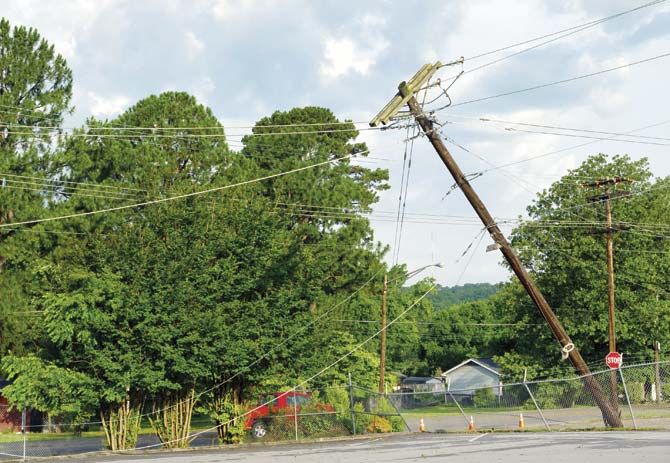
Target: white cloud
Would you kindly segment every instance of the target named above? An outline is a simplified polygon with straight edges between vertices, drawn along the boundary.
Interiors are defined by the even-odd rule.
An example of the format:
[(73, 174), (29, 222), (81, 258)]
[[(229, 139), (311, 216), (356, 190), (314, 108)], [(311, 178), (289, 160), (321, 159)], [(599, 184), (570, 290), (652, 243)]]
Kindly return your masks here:
[(192, 31), (188, 31), (185, 35), (185, 43), (188, 60), (192, 60), (202, 54), (205, 49), (205, 45)]
[(339, 32), (338, 36), (331, 35), (326, 37), (323, 44), (323, 55), (320, 65), (320, 73), (325, 80), (333, 80), (353, 72), (364, 76), (368, 74), (390, 46), (390, 42), (385, 38), (382, 32), (387, 22), (386, 17), (374, 14), (367, 13), (354, 18), (352, 27), (348, 27), (348, 33)]
[(206, 76), (203, 77), (192, 85), (192, 92), (200, 103), (204, 104), (208, 104), (208, 96), (214, 91), (216, 87), (213, 80)]
[(325, 62), (321, 64), (321, 73), (328, 78), (336, 78), (347, 73), (352, 70), (361, 74), (365, 75), (373, 62), (371, 58), (365, 56), (354, 44), (352, 40), (346, 39), (330, 39), (326, 41), (324, 54)]
[(334, 79), (352, 72), (352, 71), (362, 75), (367, 75), (370, 69), (376, 62), (381, 53), (389, 46), (388, 42), (382, 41), (367, 49), (357, 44), (350, 38), (342, 38), (338, 39), (330, 38), (325, 41), (323, 61), (321, 63), (320, 69), (322, 76), (328, 79)]
[(213, 0), (211, 7), (211, 12), (217, 20), (224, 22), (240, 21), (258, 15), (260, 11), (267, 13), (269, 9), (275, 6), (281, 6), (281, 2), (276, 2), (256, 0)]
[(111, 117), (120, 114), (129, 105), (130, 99), (129, 97), (122, 95), (118, 95), (107, 97), (102, 96), (90, 91), (88, 93), (90, 112), (96, 117)]
[(67, 60), (73, 59), (75, 55), (77, 46), (77, 42), (75, 36), (70, 35), (66, 37), (59, 37), (54, 40), (54, 47), (56, 52), (61, 55)]

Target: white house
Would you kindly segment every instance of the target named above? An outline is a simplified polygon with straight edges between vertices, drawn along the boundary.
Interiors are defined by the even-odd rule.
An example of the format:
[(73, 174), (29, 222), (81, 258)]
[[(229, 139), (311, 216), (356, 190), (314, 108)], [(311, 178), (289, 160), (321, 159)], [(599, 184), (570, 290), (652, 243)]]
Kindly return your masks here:
[(502, 383), (500, 379), (499, 366), (492, 359), (480, 358), (471, 358), (457, 365), (443, 373), (442, 375), (450, 393), (460, 396), (473, 396), (476, 389), (490, 387), (496, 396), (502, 396)]

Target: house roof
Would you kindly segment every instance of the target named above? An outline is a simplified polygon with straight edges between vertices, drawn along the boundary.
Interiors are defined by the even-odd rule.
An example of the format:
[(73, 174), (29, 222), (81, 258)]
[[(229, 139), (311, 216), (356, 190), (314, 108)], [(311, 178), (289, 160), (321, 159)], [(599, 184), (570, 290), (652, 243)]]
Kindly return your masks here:
[(472, 358), (468, 359), (443, 373), (442, 372), (442, 376), (446, 376), (453, 371), (466, 365), (469, 363), (474, 363), (492, 372), (497, 375), (499, 375), (499, 365), (490, 358)]
[(402, 379), (402, 384), (420, 384), (433, 383), (438, 382), (436, 383), (441, 383), (443, 382), (439, 379), (431, 377), (407, 377)]

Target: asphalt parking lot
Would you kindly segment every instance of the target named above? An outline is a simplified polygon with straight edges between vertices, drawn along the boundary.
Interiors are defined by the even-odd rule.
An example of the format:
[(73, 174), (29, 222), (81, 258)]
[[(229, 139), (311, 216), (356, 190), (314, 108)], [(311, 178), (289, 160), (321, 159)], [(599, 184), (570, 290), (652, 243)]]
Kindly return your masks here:
[(148, 461), (163, 463), (265, 462), (280, 463), (306, 463), (310, 462), (339, 463), (452, 461), (461, 463), (482, 462), (522, 463), (529, 462), (555, 463), (581, 460), (589, 463), (670, 462), (670, 431), (657, 432), (607, 432), (523, 433), (412, 434), (354, 439), (315, 443), (270, 445), (256, 445), (241, 447), (213, 448), (173, 452), (158, 452), (140, 455), (104, 455), (69, 457), (67, 461), (86, 463), (126, 463)]

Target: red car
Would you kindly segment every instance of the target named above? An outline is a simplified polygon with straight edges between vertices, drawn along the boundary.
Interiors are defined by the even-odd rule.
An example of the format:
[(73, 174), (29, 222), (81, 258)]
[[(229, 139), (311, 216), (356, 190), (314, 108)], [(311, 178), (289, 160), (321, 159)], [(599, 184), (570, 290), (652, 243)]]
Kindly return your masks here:
[[(265, 437), (267, 433), (269, 421), (266, 417), (278, 414), (279, 410), (287, 410), (284, 414), (289, 420), (293, 421), (295, 414), (299, 412), (302, 407), (309, 404), (311, 396), (309, 393), (291, 391), (282, 393), (278, 392), (265, 396), (260, 403), (265, 405), (255, 407), (247, 416), (245, 422), (245, 430), (251, 430), (252, 438), (261, 439)], [(335, 410), (329, 404), (319, 405), (319, 408), (326, 412), (334, 412)]]

